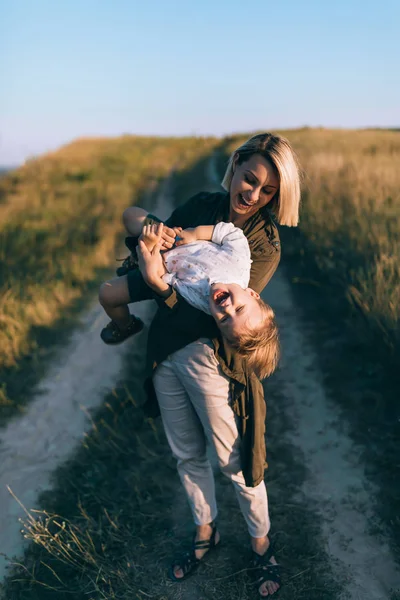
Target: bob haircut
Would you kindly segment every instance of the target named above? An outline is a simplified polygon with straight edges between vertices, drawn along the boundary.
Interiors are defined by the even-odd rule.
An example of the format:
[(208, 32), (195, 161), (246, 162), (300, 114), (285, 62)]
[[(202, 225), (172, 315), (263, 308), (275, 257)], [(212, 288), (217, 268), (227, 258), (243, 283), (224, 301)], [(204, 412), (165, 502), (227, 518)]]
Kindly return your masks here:
[(245, 330), (234, 340), (228, 341), (233, 348), (242, 356), (246, 358), (249, 366), (256, 374), (261, 379), (268, 377), (276, 370), (280, 356), (280, 347), (278, 329), (275, 319), (274, 313), (271, 307), (260, 298), (257, 301), (261, 309), (263, 317), (262, 323), (256, 328)]
[(269, 203), (268, 207), (274, 215), (280, 225), (297, 226), (299, 219), (300, 189), (300, 177), (298, 160), (289, 142), (284, 137), (267, 133), (263, 133), (253, 136), (231, 154), (225, 174), (221, 184), (224, 189), (229, 192), (232, 179), (234, 163), (239, 165), (246, 161), (254, 154), (258, 154), (271, 163), (276, 170), (280, 182), (278, 191)]

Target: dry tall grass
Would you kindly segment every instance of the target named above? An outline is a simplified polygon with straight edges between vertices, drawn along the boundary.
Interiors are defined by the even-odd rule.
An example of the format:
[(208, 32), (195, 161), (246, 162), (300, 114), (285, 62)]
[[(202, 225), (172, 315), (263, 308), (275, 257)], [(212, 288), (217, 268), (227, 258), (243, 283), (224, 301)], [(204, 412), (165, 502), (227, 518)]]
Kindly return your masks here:
[[(72, 461), (58, 472), (57, 488), (47, 495), (48, 512), (29, 515), (24, 524), (25, 535), (34, 542), (23, 564), (6, 584), (7, 597), (33, 600), (79, 598), (176, 598), (177, 588), (166, 580), (166, 568), (173, 554), (180, 549), (176, 522), (190, 519), (183, 509), (176, 510), (177, 477), (159, 424), (146, 424), (137, 406), (140, 384), (132, 368), (133, 358), (127, 357), (124, 389), (109, 395), (97, 417), (92, 431)], [(368, 326), (377, 327), (392, 349), (399, 313), (398, 299), (399, 273), (399, 178), (395, 165), (400, 150), (398, 134), (391, 132), (339, 132), (303, 130), (285, 133), (298, 151), (306, 176), (300, 235), (293, 251), (311, 252), (322, 272), (333, 277), (341, 294), (346, 289), (349, 299), (359, 307)], [(283, 438), (288, 424), (282, 423), (282, 431), (271, 432), (271, 442), (277, 476), (271, 482), (271, 508), (277, 512), (278, 531), (289, 539), (278, 552), (290, 571), (281, 594), (286, 598), (339, 598), (341, 582), (330, 577), (313, 507), (300, 505), (298, 491), (302, 484), (302, 464), (290, 465), (296, 457)], [(195, 580), (200, 594), (208, 598), (251, 598), (255, 592), (246, 585), (245, 570), (248, 559), (238, 541), (238, 523), (232, 528), (232, 506), (229, 494), (222, 487), (220, 496), (226, 519), (222, 524), (227, 542), (223, 554), (202, 566), (203, 574)], [(193, 179), (193, 171), (187, 171), (182, 189), (182, 198), (189, 196), (187, 176)], [(239, 138), (226, 140), (224, 151), (237, 146)], [(190, 586), (182, 593), (192, 592)]]
[[(400, 131), (367, 131), (307, 129), (279, 132), (290, 140), (298, 154), (304, 175), (300, 229), (302, 235), (294, 250), (311, 254), (322, 273), (332, 278), (338, 286), (338, 294), (344, 289), (348, 299), (362, 316), (367, 328), (378, 331), (384, 343), (394, 352), (398, 351), (400, 344), (399, 320), (400, 312)], [(241, 136), (229, 139), (226, 152), (232, 151), (245, 137)]]
[[(34, 332), (42, 328), (51, 328), (83, 294), (87, 284), (98, 277), (98, 268), (110, 267), (116, 255), (116, 243), (123, 235), (121, 215), (124, 208), (143, 199), (173, 167), (179, 170), (187, 169), (202, 156), (211, 152), (217, 140), (210, 138), (147, 138), (124, 136), (118, 139), (81, 139), (55, 152), (29, 162), (19, 169), (0, 179), (0, 369), (12, 370), (18, 368), (23, 358), (40, 352), (40, 341)], [(4, 383), (5, 375), (0, 392), (0, 405), (6, 406), (13, 402)]]

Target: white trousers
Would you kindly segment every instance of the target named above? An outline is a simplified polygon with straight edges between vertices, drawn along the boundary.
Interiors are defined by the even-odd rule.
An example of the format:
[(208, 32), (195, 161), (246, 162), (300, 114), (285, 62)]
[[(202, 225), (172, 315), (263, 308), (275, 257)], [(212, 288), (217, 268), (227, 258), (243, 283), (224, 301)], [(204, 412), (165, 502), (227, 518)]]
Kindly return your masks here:
[(246, 521), (250, 535), (257, 538), (264, 537), (270, 528), (266, 487), (263, 481), (257, 487), (246, 487), (240, 464), (240, 438), (236, 423), (235, 415), (229, 403), (229, 380), (221, 371), (210, 341), (202, 338), (171, 355), (157, 367), (153, 379), (167, 438), (173, 454), (177, 461), (177, 467), (184, 488), (186, 492), (196, 525), (208, 524), (216, 518), (217, 510), (213, 472), (206, 453), (206, 440), (214, 447), (222, 473), (232, 481), (239, 503), (241, 511)]

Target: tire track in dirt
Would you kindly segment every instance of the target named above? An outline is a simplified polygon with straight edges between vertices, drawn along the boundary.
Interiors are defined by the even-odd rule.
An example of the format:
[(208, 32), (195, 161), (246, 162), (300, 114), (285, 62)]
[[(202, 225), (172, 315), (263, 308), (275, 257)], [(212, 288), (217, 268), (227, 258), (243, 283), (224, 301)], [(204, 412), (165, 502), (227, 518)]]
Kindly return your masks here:
[[(0, 581), (6, 574), (7, 566), (13, 556), (22, 554), (26, 545), (20, 533), (21, 526), (19, 519), (25, 516), (24, 511), (8, 491), (8, 486), (27, 509), (37, 509), (39, 493), (52, 488), (51, 475), (66, 460), (83, 438), (91, 426), (90, 412), (100, 405), (106, 392), (112, 390), (118, 380), (123, 363), (123, 358), (134, 344), (140, 350), (144, 333), (121, 345), (110, 347), (101, 342), (99, 335), (101, 329), (109, 320), (96, 299), (89, 310), (81, 317), (80, 326), (73, 333), (67, 345), (59, 351), (57, 356), (49, 365), (47, 375), (40, 383), (24, 415), (13, 420), (0, 433)], [(170, 198), (168, 190), (171, 179), (167, 178), (155, 200), (154, 210), (163, 218), (169, 215), (173, 207), (169, 204)], [(145, 302), (135, 308), (135, 312), (146, 324), (150, 323), (156, 308), (153, 302)]]

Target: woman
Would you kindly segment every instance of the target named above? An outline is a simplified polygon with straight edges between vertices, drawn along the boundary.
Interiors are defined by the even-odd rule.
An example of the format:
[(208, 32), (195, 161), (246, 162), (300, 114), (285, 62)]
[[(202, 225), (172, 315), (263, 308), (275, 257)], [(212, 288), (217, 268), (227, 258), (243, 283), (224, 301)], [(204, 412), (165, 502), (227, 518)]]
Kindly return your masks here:
[[(170, 574), (174, 581), (182, 580), (197, 566), (204, 554), (217, 546), (220, 538), (214, 522), (217, 514), (212, 469), (206, 455), (206, 440), (214, 446), (221, 470), (232, 482), (249, 531), (253, 553), (252, 565), (262, 598), (274, 594), (280, 587), (279, 566), (274, 559), (268, 536), (270, 527), (267, 496), (264, 480), (265, 456), (265, 403), (261, 384), (239, 356), (219, 337), (213, 319), (188, 305), (162, 281), (159, 270), (161, 258), (158, 250), (150, 254), (138, 250), (140, 270), (146, 283), (160, 299), (160, 307), (150, 328), (148, 347), (149, 357), (154, 368), (153, 383), (169, 445), (177, 461), (178, 471), (191, 508), (196, 527), (192, 550), (181, 555), (172, 564)], [(227, 193), (201, 193), (177, 209), (166, 222), (164, 242), (165, 249), (173, 244), (175, 235), (173, 227), (186, 228), (228, 221), (243, 229), (251, 248), (252, 264), (250, 287), (260, 294), (276, 269), (280, 258), (279, 238), (272, 214), (281, 225), (297, 226), (300, 192), (298, 164), (290, 145), (284, 138), (267, 133), (254, 136), (232, 154), (222, 184)], [(154, 217), (133, 206), (124, 213), (125, 226), (132, 235), (139, 235), (143, 222), (149, 223)]]

